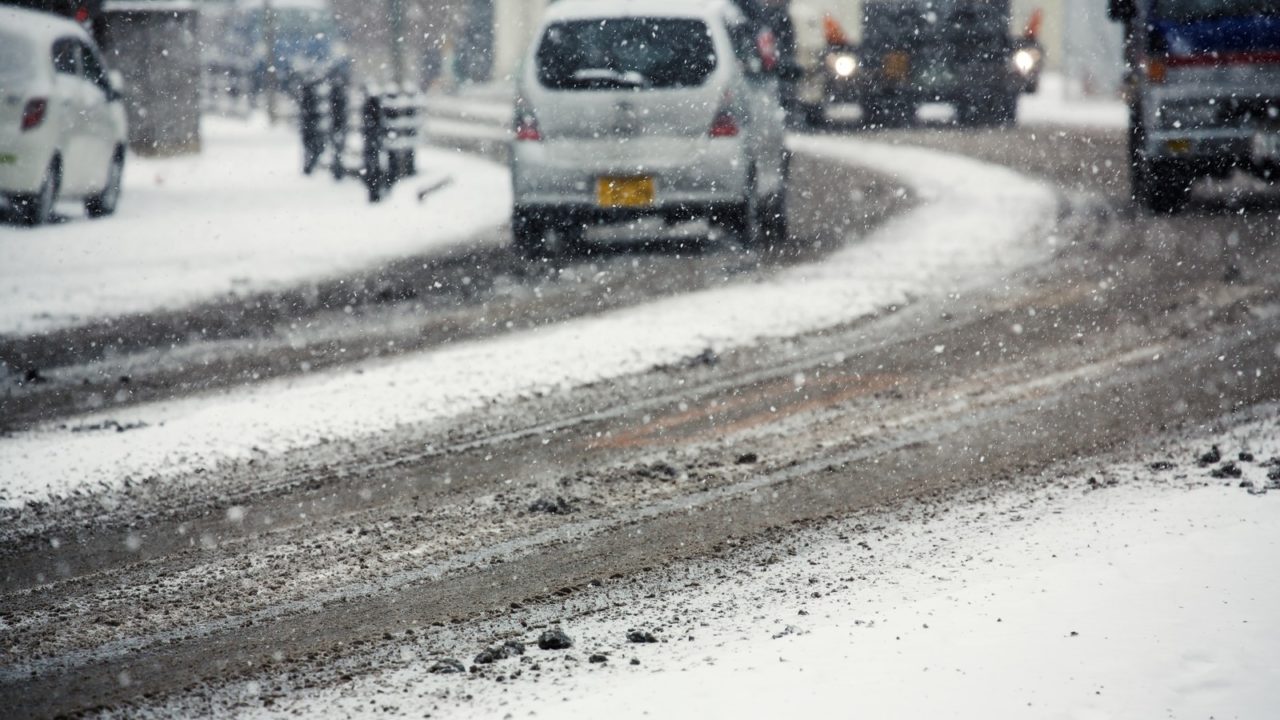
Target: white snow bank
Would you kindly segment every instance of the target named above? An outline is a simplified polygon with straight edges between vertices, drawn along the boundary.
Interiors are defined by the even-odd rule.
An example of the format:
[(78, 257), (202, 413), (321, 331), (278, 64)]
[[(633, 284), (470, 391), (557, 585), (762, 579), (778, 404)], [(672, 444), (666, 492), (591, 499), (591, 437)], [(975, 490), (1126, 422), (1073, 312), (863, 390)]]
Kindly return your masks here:
[[(1086, 499), (1079, 506), (1029, 524), (990, 528), (985, 536), (945, 526), (932, 529), (948, 548), (938, 564), (898, 568), (876, 590), (804, 604), (813, 622), (797, 616), (798, 607), (770, 607), (770, 615), (790, 615), (805, 634), (774, 641), (758, 626), (743, 640), (714, 633), (645, 658), (645, 667), (658, 673), (581, 675), (519, 703), (539, 706), (539, 717), (794, 717), (799, 709), (818, 716), (989, 718), (1269, 718), (1280, 705), (1280, 613), (1280, 575), (1266, 570), (1280, 547), (1280, 498), (1255, 499), (1238, 490), (1213, 487), (1190, 492), (1126, 493)], [(873, 628), (857, 624), (862, 617), (875, 620)]]
[[(756, 718), (835, 717), (989, 719), (1273, 718), (1280, 701), (1280, 577), (1272, 568), (1280, 546), (1280, 491), (1256, 497), (1191, 465), (1192, 447), (1177, 451), (1182, 468), (1153, 475), (1142, 461), (1102, 469), (1120, 485), (1088, 492), (1085, 476), (1053, 481), (1046, 490), (1014, 490), (992, 501), (956, 502), (930, 519), (861, 516), (818, 531), (803, 531), (785, 545), (799, 551), (767, 567), (754, 555), (702, 561), (651, 584), (604, 587), (577, 601), (579, 614), (554, 610), (574, 639), (578, 663), (562, 663), (564, 653), (531, 651), (544, 677), (500, 683), (427, 673), (437, 656), (426, 654), (402, 667), (322, 690), (296, 690), (263, 709), (257, 697), (262, 683), (238, 683), (199, 700), (180, 699), (165, 713), (210, 712), (232, 707), (249, 718), (324, 714), (332, 717), (401, 716), (585, 718)], [(1280, 432), (1273, 417), (1238, 429), (1260, 460), (1280, 453)], [(629, 645), (622, 639), (630, 627), (659, 628), (660, 645)], [(1265, 484), (1265, 468), (1243, 463), (1247, 479)], [(586, 669), (587, 654), (609, 652), (609, 664)], [(529, 671), (529, 666), (507, 661), (490, 672)], [(463, 655), (471, 647), (427, 650)], [(1225, 449), (1241, 444), (1219, 437)]]
[(1086, 97), (1080, 89), (1071, 87), (1065, 77), (1058, 73), (1045, 73), (1036, 94), (1022, 96), (1019, 105), (1019, 115), (1021, 124), (1106, 128), (1115, 129), (1128, 127), (1128, 108), (1121, 98)]
[[(70, 202), (60, 207), (71, 216), (65, 223), (30, 230), (0, 225), (0, 334), (26, 334), (83, 323), (91, 319), (177, 307), (231, 293), (246, 293), (359, 270), (386, 260), (467, 241), (484, 229), (499, 227), (508, 220), (510, 205), (509, 175), (502, 166), (471, 156), (438, 150), (419, 150), (420, 176), (403, 181), (383, 204), (368, 205), (363, 185), (354, 179), (337, 184), (321, 171), (309, 178), (302, 175), (300, 142), (292, 129), (267, 127), (264, 120), (247, 125), (217, 118), (204, 121), (205, 150), (198, 156), (162, 160), (131, 158), (127, 166), (122, 202), (116, 217), (90, 221)], [(448, 176), (452, 184), (419, 203), (417, 190)]]
[(712, 289), (535, 330), (308, 377), (284, 379), (213, 396), (150, 404), (111, 413), (121, 423), (147, 423), (147, 427), (125, 433), (74, 433), (48, 428), (0, 440), (1, 502), (11, 507), (85, 487), (117, 486), (125, 476), (172, 475), (225, 459), (246, 458), (259, 449), (273, 453), (310, 446), (330, 437), (370, 437), (404, 424), (434, 421), (483, 406), (492, 399), (511, 400), (532, 392), (564, 388), (616, 378), (695, 355), (710, 347), (722, 350), (771, 337), (787, 337), (838, 325), (923, 294), (938, 293), (997, 278), (1010, 269), (1043, 255), (1049, 244), (1039, 231), (1053, 220), (1057, 199), (1048, 187), (1003, 168), (935, 151), (841, 139), (796, 138), (797, 151), (825, 155), (894, 175), (925, 199), (925, 205), (887, 223), (866, 241), (846, 247), (818, 263), (796, 267), (763, 282)]

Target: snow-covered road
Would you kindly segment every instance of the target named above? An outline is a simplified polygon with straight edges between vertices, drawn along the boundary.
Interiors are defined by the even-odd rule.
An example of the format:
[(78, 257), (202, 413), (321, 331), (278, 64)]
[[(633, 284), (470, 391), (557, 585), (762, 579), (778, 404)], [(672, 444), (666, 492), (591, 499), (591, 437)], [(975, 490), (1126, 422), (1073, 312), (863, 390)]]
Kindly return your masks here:
[[(456, 151), (419, 150), (419, 176), (401, 183), (383, 204), (368, 205), (363, 185), (353, 178), (338, 184), (319, 171), (313, 177), (303, 177), (296, 133), (285, 127), (268, 128), (260, 118), (247, 123), (214, 118), (204, 121), (205, 153), (189, 158), (131, 160), (126, 171), (123, 201), (116, 217), (90, 222), (73, 204), (63, 204), (69, 219), (57, 225), (28, 230), (0, 225), (0, 334), (29, 334), (127, 314), (177, 308), (231, 294), (247, 294), (355, 272), (389, 260), (438, 250), (462, 242), (473, 242), (484, 229), (496, 229), (508, 221), (510, 204), (509, 173), (500, 165)], [(446, 179), (451, 183), (420, 202), (417, 191)]]
[[(1280, 551), (1280, 491), (1256, 496), (1196, 465), (1195, 456), (1216, 443), (1230, 459), (1247, 450), (1256, 461), (1239, 462), (1246, 480), (1261, 488), (1269, 484), (1267, 460), (1280, 464), (1280, 422), (1275, 406), (1224, 433), (1200, 433), (1113, 463), (1103, 458), (1082, 473), (1019, 479), (1011, 489), (910, 506), (894, 515), (857, 516), (749, 549), (648, 574), (640, 582), (605, 586), (556, 610), (575, 646), (567, 652), (530, 649), (524, 660), (502, 660), (487, 673), (524, 675), (505, 683), (429, 672), (446, 652), (476, 652), (472, 647), (404, 650), (402, 666), (321, 690), (268, 691), (262, 680), (232, 684), (208, 697), (176, 699), (163, 713), (248, 712), (248, 717), (271, 718), (322, 713), (344, 718), (417, 716), (545, 718), (735, 717), (1020, 718), (1228, 718), (1266, 720), (1280, 705), (1280, 671), (1274, 650), (1280, 637), (1280, 579), (1268, 562)], [(630, 629), (651, 631), (659, 644), (627, 643)], [(587, 657), (599, 654), (607, 661), (588, 665)]]
[[(1275, 203), (1242, 206), (1207, 196), (1188, 214), (1156, 218), (1128, 210), (1124, 137), (1094, 108), (1080, 109), (1080, 127), (900, 130), (795, 139), (793, 246), (757, 255), (730, 246), (637, 248), (531, 264), (516, 259), (495, 232), (477, 246), (412, 257), (402, 296), (347, 304), (351, 275), (339, 275), (327, 327), (285, 311), (265, 324), (295, 321), (313, 336), (232, 335), (221, 365), (211, 339), (164, 351), (191, 312), (119, 363), (121, 323), (101, 321), (34, 339), (108, 348), (74, 375), (32, 352), (7, 400), (31, 418), (0, 434), (0, 647), (0, 706), (42, 717), (102, 708), (104, 717), (495, 717), (784, 716), (1115, 718), (1269, 718), (1280, 703), (1278, 580), (1266, 570), (1280, 540), (1280, 370)], [(500, 133), (445, 118), (445, 128), (489, 152)], [(569, 651), (536, 648), (540, 633), (559, 625), (574, 639)], [(464, 99), (467, 116), (501, 121), (495, 97)], [(528, 644), (524, 654), (483, 663), (476, 654), (510, 640)], [(169, 374), (133, 374), (133, 368), (159, 358)], [(159, 313), (128, 319), (135, 329), (162, 322)], [(224, 305), (264, 306), (272, 292)], [(655, 643), (630, 641), (631, 628), (654, 634)]]
[[(1050, 252), (1057, 199), (1048, 186), (1000, 167), (940, 152), (837, 138), (796, 138), (796, 151), (833, 158), (894, 177), (922, 199), (920, 206), (886, 224), (865, 241), (847, 247), (815, 264), (797, 266), (759, 284), (735, 285), (658, 300), (632, 308), (428, 353), (234, 390), (223, 394), (146, 405), (111, 413), (112, 421), (142, 427), (127, 433), (76, 433), (50, 427), (0, 440), (0, 466), (5, 467), (2, 502), (10, 508), (80, 488), (116, 487), (126, 478), (167, 477), (254, 455), (300, 449), (332, 439), (375, 436), (402, 425), (437, 421), (499, 400), (626, 376), (714, 349), (747, 346), (764, 338), (793, 336), (839, 325), (921, 296), (949, 292), (991, 281)], [(91, 425), (107, 418), (86, 417)]]

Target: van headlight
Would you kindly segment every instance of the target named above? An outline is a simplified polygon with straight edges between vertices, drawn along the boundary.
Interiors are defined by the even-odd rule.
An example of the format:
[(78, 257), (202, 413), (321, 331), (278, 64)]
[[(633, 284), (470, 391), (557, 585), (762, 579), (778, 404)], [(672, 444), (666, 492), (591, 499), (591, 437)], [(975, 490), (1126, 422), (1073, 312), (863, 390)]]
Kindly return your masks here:
[(836, 53), (828, 56), (827, 63), (830, 70), (834, 75), (840, 78), (848, 78), (854, 75), (859, 69), (859, 62), (856, 56), (850, 53)]
[(1041, 59), (1040, 55), (1037, 51), (1030, 49), (1024, 48), (1016, 51), (1013, 57), (1013, 64), (1015, 69), (1024, 76), (1030, 76), (1037, 68)]

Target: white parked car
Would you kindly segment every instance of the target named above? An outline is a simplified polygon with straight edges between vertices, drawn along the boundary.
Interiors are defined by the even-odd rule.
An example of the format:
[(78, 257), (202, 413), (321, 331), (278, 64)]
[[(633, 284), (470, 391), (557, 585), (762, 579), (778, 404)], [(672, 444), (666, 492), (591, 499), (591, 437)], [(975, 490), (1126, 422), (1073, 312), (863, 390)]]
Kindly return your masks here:
[(49, 221), (58, 198), (82, 200), (90, 217), (110, 215), (119, 203), (126, 142), (126, 122), (118, 74), (109, 72), (91, 37), (76, 23), (47, 13), (11, 8), (0, 8), (0, 192), (23, 222), (35, 225)]
[(512, 158), (514, 198), (513, 233), (517, 246), (532, 257), (574, 247), (588, 226), (655, 215), (673, 223), (704, 218), (735, 235), (746, 247), (783, 239), (786, 233), (785, 188), (789, 156), (785, 146), (785, 120), (775, 76), (776, 47), (770, 35), (758, 32), (733, 4), (717, 0), (564, 0), (550, 5), (519, 78)]

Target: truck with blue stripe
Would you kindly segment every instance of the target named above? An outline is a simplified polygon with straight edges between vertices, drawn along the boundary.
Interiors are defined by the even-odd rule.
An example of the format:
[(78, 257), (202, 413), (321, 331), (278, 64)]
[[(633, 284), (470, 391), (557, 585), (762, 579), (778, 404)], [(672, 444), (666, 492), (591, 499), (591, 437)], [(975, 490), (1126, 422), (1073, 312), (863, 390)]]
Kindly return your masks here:
[(1156, 212), (1174, 212), (1187, 205), (1193, 184), (1202, 177), (1226, 177), (1241, 170), (1275, 184), (1280, 172), (1280, 0), (1109, 0), (1110, 17), (1125, 24), (1126, 93), (1130, 110), (1129, 148), (1133, 196), (1138, 203)]

